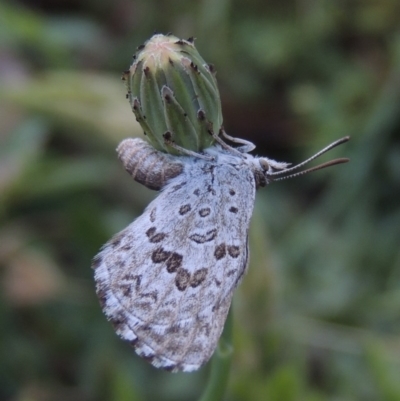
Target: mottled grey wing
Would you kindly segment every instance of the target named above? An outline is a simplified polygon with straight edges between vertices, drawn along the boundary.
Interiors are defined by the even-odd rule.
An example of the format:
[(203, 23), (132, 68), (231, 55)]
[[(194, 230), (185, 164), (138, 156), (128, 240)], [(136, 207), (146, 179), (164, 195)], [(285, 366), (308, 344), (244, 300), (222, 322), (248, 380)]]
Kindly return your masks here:
[(105, 313), (114, 326), (118, 335), (132, 344), (138, 354), (156, 366), (173, 371), (194, 371), (209, 360), (215, 349), (226, 319), (234, 290), (245, 272), (248, 260), (247, 238), (249, 223), (253, 208), (255, 193), (254, 177), (249, 169), (230, 165), (216, 165), (197, 158), (185, 166), (185, 172), (172, 180), (161, 194), (152, 202), (141, 216), (104, 246), (93, 262), (98, 295)]

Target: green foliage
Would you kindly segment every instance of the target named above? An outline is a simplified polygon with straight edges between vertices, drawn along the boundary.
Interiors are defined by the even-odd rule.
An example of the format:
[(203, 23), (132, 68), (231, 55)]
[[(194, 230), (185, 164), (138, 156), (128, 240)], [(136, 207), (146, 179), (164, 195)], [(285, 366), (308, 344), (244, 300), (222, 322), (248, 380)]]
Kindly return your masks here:
[(24, 7), (16, 2), (0, 2), (0, 287), (0, 399), (17, 401), (78, 400), (156, 400), (179, 401), (199, 399), (207, 387), (210, 365), (195, 374), (171, 374), (152, 368), (119, 339), (102, 314), (95, 295), (90, 261), (101, 245), (138, 215), (156, 194), (130, 180), (117, 159), (114, 149), (122, 138), (143, 135), (125, 98), (125, 88), (119, 77), (137, 46), (152, 35), (154, 29), (186, 38), (196, 36), (196, 49), (217, 68), (226, 132), (257, 143), (257, 154), (287, 161), (298, 161), (335, 139), (351, 134), (352, 140), (329, 155), (351, 157), (351, 163), (286, 182), (277, 183), (259, 191), (250, 232), (251, 267), (234, 298), (233, 355), (225, 400), (318, 401), (399, 400), (400, 346), (400, 148), (399, 144), (400, 72), (400, 5), (397, 0), (349, 1), (213, 1), (57, 2), (46, 0)]

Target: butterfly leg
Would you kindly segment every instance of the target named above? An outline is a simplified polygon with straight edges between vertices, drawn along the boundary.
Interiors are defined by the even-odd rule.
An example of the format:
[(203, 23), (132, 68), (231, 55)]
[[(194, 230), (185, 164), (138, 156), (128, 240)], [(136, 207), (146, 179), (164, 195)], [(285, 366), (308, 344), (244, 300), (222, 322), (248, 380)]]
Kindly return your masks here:
[(234, 143), (240, 144), (244, 145), (236, 148), (239, 152), (244, 153), (248, 153), (255, 149), (256, 147), (252, 142), (242, 139), (233, 137), (229, 135), (225, 132), (223, 128), (222, 128), (220, 132), (224, 138)]
[(164, 140), (165, 144), (171, 147), (179, 152), (183, 155), (185, 155), (200, 158), (208, 161), (212, 161), (215, 159), (211, 156), (209, 156), (198, 153), (184, 148), (178, 145), (172, 140), (172, 136), (170, 132), (168, 130), (164, 135)]
[(229, 145), (225, 142), (219, 136), (219, 134), (224, 132), (222, 127), (217, 135), (211, 128), (207, 130), (209, 131), (208, 132), (222, 148), (242, 158), (244, 158), (243, 152)]

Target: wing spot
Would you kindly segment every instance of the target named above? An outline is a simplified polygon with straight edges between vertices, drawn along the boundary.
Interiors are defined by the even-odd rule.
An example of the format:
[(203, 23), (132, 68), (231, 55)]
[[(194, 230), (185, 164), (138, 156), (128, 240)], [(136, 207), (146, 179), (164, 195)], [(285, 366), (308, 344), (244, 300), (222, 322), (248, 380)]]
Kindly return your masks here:
[(154, 227), (149, 228), (146, 232), (147, 237), (148, 237), (150, 242), (152, 243), (156, 243), (160, 242), (165, 239), (165, 238), (167, 235), (168, 234), (162, 233), (155, 234), (156, 231), (156, 227), (152, 226)]
[(233, 258), (237, 258), (240, 254), (240, 250), (238, 246), (237, 246), (231, 245), (233, 246), (228, 246), (228, 251), (229, 255)]
[(141, 285), (142, 275), (133, 275), (132, 273), (128, 273), (124, 275), (121, 280), (123, 282), (125, 282), (125, 284), (132, 284), (132, 281), (135, 285), (137, 291)]
[(200, 210), (199, 213), (200, 217), (204, 217), (208, 216), (211, 212), (211, 209), (209, 208), (204, 208)]
[(198, 287), (201, 283), (205, 280), (208, 273), (208, 269), (204, 268), (203, 268), (196, 270), (193, 274), (190, 284), (191, 287), (194, 288)]
[(166, 333), (171, 334), (178, 334), (181, 330), (181, 326), (178, 324), (174, 324), (172, 325), (166, 329)]
[(216, 191), (213, 189), (212, 185), (208, 185), (207, 189), (209, 193), (210, 192), (212, 195), (216, 195)]
[[(200, 343), (196, 343), (198, 344), (192, 344), (189, 348), (188, 353), (197, 354), (199, 354), (203, 352), (204, 348), (202, 344)], [(207, 337), (209, 336), (207, 335), (206, 335)]]
[(150, 228), (146, 231), (147, 238), (148, 237), (150, 238), (153, 237), (156, 231), (156, 227), (152, 227)]
[(217, 231), (216, 229), (212, 229), (205, 234), (204, 235), (200, 234), (193, 234), (189, 236), (190, 239), (195, 242), (201, 244), (212, 241), (216, 236), (217, 235)]
[(209, 337), (211, 332), (211, 327), (209, 323), (206, 323), (201, 326), (199, 331), (204, 333), (206, 336), (207, 337)]
[(150, 238), (150, 242), (153, 243), (158, 243), (164, 240), (167, 236), (167, 234), (163, 233), (160, 233), (156, 234)]
[(230, 189), (229, 192), (230, 195), (233, 196), (237, 193), (232, 189)]
[(161, 247), (160, 247), (153, 252), (151, 257), (153, 262), (156, 263), (162, 263), (166, 261), (170, 256), (172, 252), (166, 251)]
[(148, 293), (143, 293), (139, 295), (139, 297), (140, 299), (145, 298), (150, 298), (155, 302), (157, 302), (158, 298), (158, 293), (157, 291), (153, 291)]
[(206, 164), (202, 167), (202, 171), (205, 173), (212, 173), (214, 171), (215, 167), (214, 165), (210, 164)]
[(115, 265), (119, 268), (123, 268), (126, 264), (126, 261), (121, 258), (120, 258), (115, 261)]
[(156, 219), (156, 208), (153, 208), (150, 214), (150, 221), (153, 223)]
[(198, 189), (195, 189), (193, 193), (194, 195), (199, 196), (200, 194), (200, 189), (196, 188)]
[(135, 285), (136, 291), (138, 291), (140, 287), (142, 278), (142, 275), (136, 275), (135, 277), (134, 275), (134, 280), (136, 281)]
[(186, 205), (181, 206), (179, 210), (179, 214), (181, 215), (185, 215), (186, 214), (191, 210), (191, 206), (190, 204), (186, 204)]
[(180, 268), (179, 268), (176, 275), (175, 279), (175, 283), (179, 291), (183, 291), (187, 288), (190, 283), (190, 274), (186, 269)]
[(226, 255), (226, 247), (225, 243), (220, 243), (215, 249), (214, 255), (217, 260), (219, 260), (225, 257)]
[(180, 350), (181, 352), (181, 344), (176, 341), (172, 341), (174, 342), (169, 342), (166, 348), (166, 349), (169, 353), (175, 355), (173, 354), (177, 354), (179, 355)]
[(180, 267), (181, 267), (182, 263), (183, 256), (179, 254), (174, 252), (168, 260), (166, 264), (168, 273), (172, 273), (177, 272)]
[(135, 279), (135, 277), (132, 273), (129, 273), (125, 274), (122, 278), (122, 280), (126, 281), (130, 281)]
[(187, 182), (183, 182), (183, 183), (176, 185), (170, 189), (173, 191), (174, 192), (180, 189), (187, 184)]
[(110, 245), (114, 248), (118, 246), (121, 242), (121, 241), (125, 234), (125, 231), (122, 231), (113, 236), (109, 242), (109, 246)]
[(237, 208), (233, 206), (228, 210), (231, 212), (236, 214), (238, 212), (238, 208)]
[(142, 275), (134, 275), (130, 273), (128, 273), (123, 276), (121, 280), (124, 283), (120, 286), (130, 286), (134, 283), (136, 291), (138, 291), (139, 290), (142, 278)]
[(140, 309), (146, 311), (144, 312), (149, 312), (153, 310), (154, 310), (153, 303), (149, 302), (145, 302), (135, 301), (133, 307), (136, 309)]
[(131, 284), (122, 284), (121, 283), (120, 288), (122, 292), (123, 296), (128, 297), (130, 296), (132, 292), (132, 288)]

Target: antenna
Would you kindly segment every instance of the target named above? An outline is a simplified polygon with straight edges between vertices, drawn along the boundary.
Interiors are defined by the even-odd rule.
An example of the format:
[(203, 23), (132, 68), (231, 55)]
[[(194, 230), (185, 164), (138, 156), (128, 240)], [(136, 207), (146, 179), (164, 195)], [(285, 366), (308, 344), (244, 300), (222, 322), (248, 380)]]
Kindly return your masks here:
[[(346, 158), (337, 158), (339, 159), (334, 159), (316, 166), (296, 173), (281, 177), (276, 178), (272, 178), (272, 181), (279, 181), (287, 179), (292, 178), (315, 171), (323, 169), (334, 165), (346, 163), (350, 161), (350, 159)], [(267, 173), (268, 177), (271, 175)]]
[[(274, 172), (267, 173), (268, 177), (272, 177), (282, 175), (295, 170), (307, 164), (313, 160), (324, 154), (335, 147), (350, 140), (350, 136), (346, 136), (332, 143), (315, 154), (306, 160), (290, 168)], [(349, 161), (349, 159), (341, 158), (343, 159), (336, 159), (331, 161), (303, 171), (298, 173), (283, 177), (275, 180), (290, 178), (303, 174), (318, 170), (327, 167), (338, 164), (345, 163)]]

